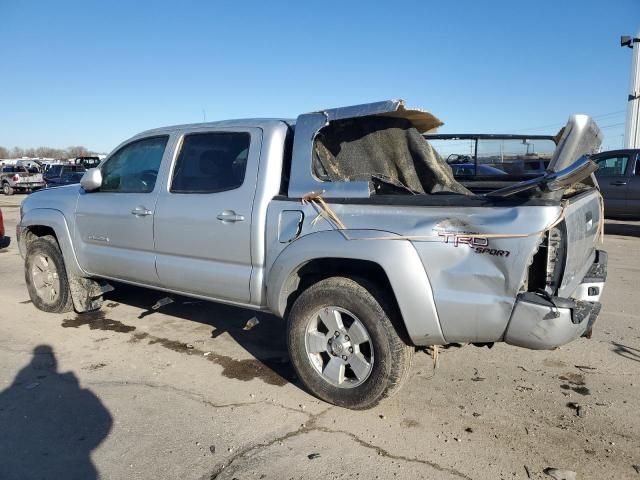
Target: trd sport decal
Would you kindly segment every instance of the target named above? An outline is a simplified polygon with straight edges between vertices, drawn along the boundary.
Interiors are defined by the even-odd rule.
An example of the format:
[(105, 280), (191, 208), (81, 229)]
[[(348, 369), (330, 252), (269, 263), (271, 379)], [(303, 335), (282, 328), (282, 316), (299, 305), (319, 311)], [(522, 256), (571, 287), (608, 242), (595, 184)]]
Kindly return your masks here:
[(495, 256), (507, 257), (510, 255), (510, 251), (492, 248), (489, 248), (489, 240), (485, 237), (479, 236), (472, 232), (454, 232), (438, 231), (438, 236), (443, 237), (444, 243), (453, 243), (454, 247), (458, 247), (460, 245), (467, 245), (477, 253), (483, 254), (487, 254)]

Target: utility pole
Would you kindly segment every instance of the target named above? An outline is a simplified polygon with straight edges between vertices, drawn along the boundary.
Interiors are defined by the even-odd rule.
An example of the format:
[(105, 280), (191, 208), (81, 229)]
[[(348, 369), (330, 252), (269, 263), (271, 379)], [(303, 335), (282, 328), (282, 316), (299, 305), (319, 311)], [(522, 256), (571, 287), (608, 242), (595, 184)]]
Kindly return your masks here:
[(640, 31), (636, 37), (622, 36), (620, 42), (622, 47), (627, 47), (633, 49), (630, 77), (630, 92), (628, 96), (628, 106), (624, 140), (624, 144), (625, 148), (640, 148)]

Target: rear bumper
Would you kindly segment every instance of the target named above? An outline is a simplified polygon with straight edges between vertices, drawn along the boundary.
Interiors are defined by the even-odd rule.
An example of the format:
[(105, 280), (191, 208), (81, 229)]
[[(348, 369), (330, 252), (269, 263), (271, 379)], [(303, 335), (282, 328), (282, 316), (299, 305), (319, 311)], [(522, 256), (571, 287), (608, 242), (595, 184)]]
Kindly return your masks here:
[(594, 261), (581, 283), (571, 297), (580, 300), (598, 302), (603, 290), (607, 275), (607, 270), (608, 256), (606, 251), (600, 250), (596, 250), (595, 260)]
[(18, 183), (12, 188), (16, 189), (20, 189), (22, 190), (29, 189), (39, 189), (44, 188), (46, 184), (44, 182), (24, 183), (20, 182), (22, 183)]
[(576, 290), (572, 298), (553, 297), (547, 298), (532, 292), (521, 293), (518, 297), (504, 339), (507, 343), (531, 349), (553, 349), (558, 347), (582, 336), (589, 337), (600, 312), (601, 306), (599, 302), (606, 278), (607, 254), (603, 251), (597, 251), (595, 261), (582, 282)]

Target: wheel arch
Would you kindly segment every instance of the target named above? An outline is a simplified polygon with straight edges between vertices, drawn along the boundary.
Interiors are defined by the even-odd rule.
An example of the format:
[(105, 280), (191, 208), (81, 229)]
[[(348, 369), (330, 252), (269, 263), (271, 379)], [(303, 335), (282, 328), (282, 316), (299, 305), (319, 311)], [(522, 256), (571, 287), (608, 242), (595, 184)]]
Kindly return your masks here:
[[(285, 317), (292, 303), (305, 288), (321, 279), (333, 276), (359, 276), (375, 283), (382, 289), (387, 290), (398, 308), (411, 341), (416, 345), (445, 344), (434, 302), (430, 283), (419, 256), (411, 243), (404, 240), (374, 241), (364, 240), (349, 240), (338, 231), (324, 231), (307, 235), (293, 242), (280, 253), (271, 266), (267, 276), (267, 301), (269, 309), (281, 317)], [(350, 236), (357, 236), (357, 232), (349, 231)], [(370, 231), (363, 236), (372, 236)]]
[(18, 243), (21, 256), (25, 257), (28, 243), (34, 239), (46, 235), (54, 235), (62, 253), (67, 274), (79, 276), (86, 276), (79, 264), (73, 247), (72, 238), (67, 221), (62, 212), (56, 209), (42, 208), (37, 208), (25, 212), (19, 225), (19, 230)]

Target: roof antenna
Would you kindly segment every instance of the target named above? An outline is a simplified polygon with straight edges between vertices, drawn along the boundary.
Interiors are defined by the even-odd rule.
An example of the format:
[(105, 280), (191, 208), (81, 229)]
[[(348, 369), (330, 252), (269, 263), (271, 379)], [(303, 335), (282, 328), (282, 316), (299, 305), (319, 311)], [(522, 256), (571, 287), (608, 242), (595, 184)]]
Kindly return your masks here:
[(204, 122), (206, 122), (206, 112), (204, 108), (202, 109), (203, 121)]

